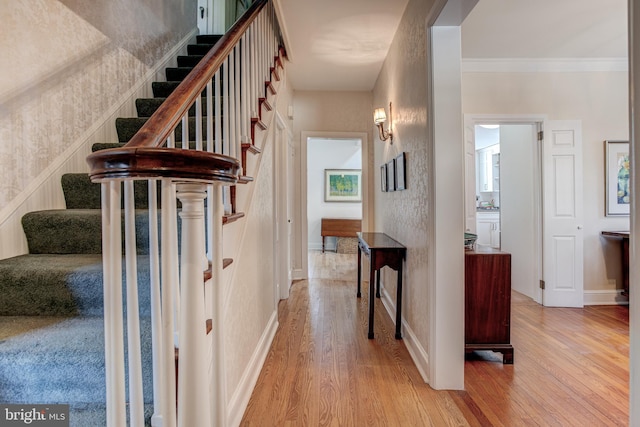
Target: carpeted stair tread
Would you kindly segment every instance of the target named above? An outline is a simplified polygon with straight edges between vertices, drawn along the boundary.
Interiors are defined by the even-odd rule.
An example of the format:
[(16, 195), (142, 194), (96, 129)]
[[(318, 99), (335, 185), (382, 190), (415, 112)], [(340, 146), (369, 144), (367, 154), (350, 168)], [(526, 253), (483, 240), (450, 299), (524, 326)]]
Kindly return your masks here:
[(22, 218), (22, 224), (27, 240), (30, 254), (100, 254), (102, 250), (101, 229), (101, 210), (95, 209), (61, 209), (57, 210), (36, 211), (25, 214)]
[(100, 209), (101, 205), (101, 185), (98, 183), (92, 183), (87, 173), (68, 173), (61, 176), (61, 183), (66, 204), (67, 209)]
[[(99, 317), (103, 315), (103, 289), (102, 256), (98, 254), (84, 254), (62, 255), (43, 254), (39, 255), (27, 254), (0, 261), (0, 316), (73, 316), (78, 315)], [(141, 316), (150, 316), (149, 297), (149, 257), (140, 254), (137, 258), (138, 272), (137, 277), (139, 289), (139, 308)], [(121, 281), (126, 282), (125, 271)]]
[[(152, 90), (154, 98), (166, 98), (177, 88), (181, 81), (168, 81), (166, 82), (152, 82)], [(201, 93), (202, 97), (206, 97), (206, 89)]]
[(193, 69), (193, 67), (166, 67), (165, 70), (165, 76), (167, 81), (182, 81)]
[(206, 55), (209, 50), (215, 45), (213, 44), (203, 43), (200, 43), (196, 44), (189, 44), (187, 47), (187, 54), (190, 55)]
[(182, 55), (177, 57), (177, 63), (178, 67), (193, 67), (199, 63), (200, 61), (204, 56), (205, 55)]
[[(70, 405), (70, 424), (77, 426), (95, 426), (104, 425), (106, 395), (105, 384), (104, 323), (103, 318), (72, 318), (45, 328), (38, 329), (0, 342), (0, 401), (10, 403), (61, 403)], [(145, 403), (151, 403), (153, 395), (152, 388), (150, 321), (144, 317), (141, 321), (141, 341), (143, 373), (143, 390)], [(86, 424), (87, 415), (98, 416)], [(145, 411), (148, 420), (152, 410), (149, 406)]]
[(172, 81), (164, 82), (157, 81), (152, 83), (152, 91), (154, 97), (160, 97), (165, 98), (169, 96), (181, 82), (170, 82)]
[[(136, 101), (136, 110), (139, 117), (150, 117), (159, 107), (167, 98), (137, 98)], [(207, 103), (202, 101), (201, 106), (201, 112), (203, 116), (207, 114)], [(196, 116), (196, 108), (193, 104), (189, 110), (189, 116)]]
[(213, 45), (219, 41), (222, 37), (222, 35), (210, 35), (206, 34), (204, 35), (197, 35), (196, 38), (196, 42), (199, 44), (208, 44)]
[[(61, 181), (67, 209), (101, 209), (101, 184), (91, 182), (88, 174), (84, 173), (69, 173), (62, 176)], [(148, 180), (136, 180), (134, 183), (134, 197), (136, 209), (148, 209)], [(123, 193), (123, 201), (124, 199), (124, 191)], [(122, 146), (122, 144), (117, 145)]]
[[(26, 236), (30, 254), (100, 254), (102, 250), (102, 240), (101, 236), (102, 216), (101, 209), (60, 209), (58, 210), (35, 211), (25, 214), (22, 219), (23, 228)], [(135, 214), (135, 219), (137, 250), (138, 254), (148, 254), (148, 248), (149, 239), (148, 234), (149, 212), (145, 209), (136, 209)], [(158, 209), (158, 222), (161, 222), (161, 211)], [(124, 245), (124, 220), (122, 216), (123, 240)]]
[[(50, 255), (33, 255), (29, 254), (6, 259), (0, 261), (0, 315), (5, 316), (23, 315), (28, 316), (69, 316), (78, 314), (78, 305), (68, 284), (89, 274), (101, 270), (102, 258), (100, 254)], [(101, 293), (103, 289), (99, 288), (94, 291)]]
[[(143, 125), (148, 119), (148, 117), (138, 117), (134, 118), (116, 118), (116, 128), (120, 142), (128, 142)], [(195, 117), (190, 117), (188, 122), (189, 132), (189, 140), (194, 141), (196, 136)], [(176, 141), (182, 141), (182, 123), (179, 123), (176, 129), (175, 134)], [(203, 138), (207, 137), (206, 130), (207, 129), (206, 122), (206, 117), (202, 117)]]

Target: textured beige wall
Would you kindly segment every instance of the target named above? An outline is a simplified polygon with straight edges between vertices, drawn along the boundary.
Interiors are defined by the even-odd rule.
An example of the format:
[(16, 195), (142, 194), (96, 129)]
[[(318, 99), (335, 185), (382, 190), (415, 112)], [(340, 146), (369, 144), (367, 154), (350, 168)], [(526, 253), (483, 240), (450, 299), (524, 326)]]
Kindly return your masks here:
[[(31, 0), (27, 2), (1, 1), (0, 8), (3, 24), (0, 30), (0, 50), (3, 54), (3, 66), (0, 70), (0, 185), (0, 226), (17, 211), (33, 210), (65, 207), (59, 182), (49, 184), (53, 191), (46, 191), (46, 197), (34, 201), (32, 196), (74, 152), (89, 152), (87, 134), (96, 130), (109, 115), (116, 110), (123, 94), (131, 90), (162, 56), (195, 27), (195, 2), (164, 0), (126, 0), (108, 1), (71, 0), (63, 2), (52, 0)], [(13, 222), (8, 228), (9, 238), (2, 231), (0, 258), (23, 252), (26, 247), (14, 230)], [(112, 122), (109, 132), (104, 133), (103, 142), (116, 141), (115, 126)], [(77, 164), (73, 170), (80, 172), (88, 170), (85, 164)]]
[(629, 228), (629, 218), (605, 217), (604, 140), (628, 140), (629, 129), (628, 118), (628, 74), (624, 72), (587, 72), (561, 73), (542, 72), (538, 73), (463, 73), (463, 113), (470, 114), (544, 114), (551, 120), (582, 120), (583, 138), (584, 240), (584, 291), (616, 289), (608, 280), (617, 280), (618, 288), (622, 288), (619, 256), (619, 243), (602, 238), (599, 233), (603, 230), (620, 230)]
[[(381, 143), (376, 134), (373, 144), (375, 150), (373, 179), (375, 200), (375, 230), (384, 232), (408, 247), (403, 284), (403, 316), (416, 338), (424, 349), (428, 348), (429, 325), (427, 276), (428, 270), (428, 221), (430, 213), (428, 186), (430, 177), (428, 168), (430, 151), (427, 142), (427, 81), (426, 16), (433, 2), (412, 0), (408, 5), (374, 89), (374, 106), (386, 108), (389, 116), (389, 102), (393, 102), (393, 123), (394, 143)], [(382, 193), (380, 189), (380, 166), (402, 153), (406, 152), (406, 181), (407, 189), (403, 191)], [(385, 268), (383, 278), (385, 287), (395, 302), (396, 274)]]
[(269, 130), (260, 154), (259, 171), (250, 172), (255, 181), (243, 190), (253, 193), (249, 206), (240, 206), (246, 215), (245, 219), (224, 227), (225, 239), (230, 232), (242, 244), (237, 255), (228, 253), (225, 246), (225, 256), (233, 256), (234, 260), (232, 282), (227, 286), (228, 294), (225, 303), (225, 317), (226, 367), (227, 377), (226, 382), (230, 397), (237, 393), (247, 369), (251, 368), (250, 363), (255, 351), (259, 348), (260, 340), (266, 330), (272, 315), (277, 312), (274, 289), (274, 198), (273, 154), (275, 121), (271, 121)]

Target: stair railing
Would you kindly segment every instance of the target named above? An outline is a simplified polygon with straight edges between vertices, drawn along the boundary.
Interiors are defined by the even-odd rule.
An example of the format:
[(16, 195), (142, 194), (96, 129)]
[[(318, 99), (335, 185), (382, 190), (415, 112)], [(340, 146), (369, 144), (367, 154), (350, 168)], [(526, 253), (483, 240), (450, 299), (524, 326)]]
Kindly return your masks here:
[[(243, 16), (215, 45), (124, 147), (98, 151), (88, 157), (91, 179), (102, 184), (102, 209), (105, 323), (105, 350), (108, 426), (145, 426), (145, 397), (154, 392), (152, 425), (165, 427), (224, 426), (227, 421), (227, 405), (224, 363), (222, 292), (222, 228), (224, 212), (223, 186), (242, 182), (243, 166), (239, 160), (243, 149), (253, 144), (253, 125), (259, 122), (261, 104), (266, 98), (273, 60), (279, 60), (281, 36), (272, 1), (260, 0), (254, 3)], [(143, 352), (140, 339), (144, 326), (139, 315), (139, 265), (148, 261), (152, 343), (153, 390), (143, 390)], [(148, 180), (148, 230), (136, 225), (134, 180)], [(140, 255), (140, 236), (148, 236), (148, 260)], [(211, 319), (212, 333), (207, 334), (207, 319)]]

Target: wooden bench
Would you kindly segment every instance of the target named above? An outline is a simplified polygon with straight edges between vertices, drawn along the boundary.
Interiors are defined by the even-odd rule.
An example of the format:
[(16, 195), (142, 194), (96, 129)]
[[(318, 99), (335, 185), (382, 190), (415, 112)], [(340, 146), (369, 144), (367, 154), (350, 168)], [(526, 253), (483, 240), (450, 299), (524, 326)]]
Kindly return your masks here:
[(350, 219), (328, 218), (321, 218), (322, 251), (324, 254), (325, 248), (325, 237), (329, 236), (338, 237), (349, 237), (358, 238), (356, 233), (361, 231), (361, 219)]

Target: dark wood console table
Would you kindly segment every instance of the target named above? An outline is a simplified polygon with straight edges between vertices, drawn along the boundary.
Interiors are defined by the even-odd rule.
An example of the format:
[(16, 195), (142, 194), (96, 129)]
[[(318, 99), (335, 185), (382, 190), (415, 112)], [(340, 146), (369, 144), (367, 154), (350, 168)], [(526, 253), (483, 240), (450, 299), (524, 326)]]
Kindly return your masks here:
[[(358, 232), (358, 264), (357, 287), (357, 297), (361, 297), (361, 274), (362, 252), (369, 258), (370, 262), (369, 299), (369, 312), (368, 339), (374, 339), (374, 314), (375, 297), (380, 299), (380, 268), (387, 266), (398, 272), (397, 287), (396, 316), (396, 328), (395, 339), (401, 339), (401, 318), (403, 261), (406, 256), (406, 247), (394, 240), (384, 233), (370, 232)], [(374, 287), (375, 285), (375, 296), (374, 298)]]
[(621, 239), (621, 260), (623, 279), (623, 289), (622, 295), (629, 296), (629, 249), (630, 231), (602, 231), (601, 234), (606, 237), (612, 237)]

